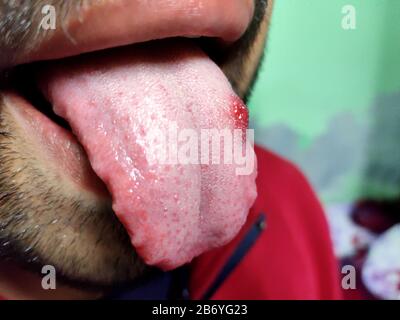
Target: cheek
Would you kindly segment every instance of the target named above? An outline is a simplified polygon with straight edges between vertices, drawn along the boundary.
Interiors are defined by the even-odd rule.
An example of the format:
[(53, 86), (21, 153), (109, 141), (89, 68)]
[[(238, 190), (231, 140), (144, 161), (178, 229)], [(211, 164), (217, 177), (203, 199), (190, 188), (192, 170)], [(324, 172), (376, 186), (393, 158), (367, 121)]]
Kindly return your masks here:
[[(228, 59), (221, 65), (223, 71), (230, 81), (236, 92), (242, 99), (245, 97), (252, 83), (261, 60), (264, 51), (269, 25), (272, 6), (269, 6), (267, 11), (260, 25), (256, 31), (250, 31), (249, 34), (244, 36), (243, 44), (238, 45), (240, 49), (236, 49), (230, 54)], [(247, 46), (247, 42), (251, 42), (251, 46)]]

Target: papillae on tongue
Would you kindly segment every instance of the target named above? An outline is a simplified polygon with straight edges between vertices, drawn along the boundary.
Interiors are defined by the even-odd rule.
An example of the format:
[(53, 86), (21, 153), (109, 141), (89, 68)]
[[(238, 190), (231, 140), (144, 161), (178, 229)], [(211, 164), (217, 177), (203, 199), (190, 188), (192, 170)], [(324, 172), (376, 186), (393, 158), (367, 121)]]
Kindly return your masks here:
[[(163, 44), (150, 44), (120, 49), (91, 56), (84, 56), (54, 63), (44, 70), (40, 83), (45, 94), (52, 104), (55, 112), (68, 121), (78, 139), (85, 149), (95, 173), (104, 181), (112, 196), (114, 211), (126, 229), (136, 250), (146, 263), (168, 270), (189, 262), (195, 257), (208, 250), (226, 244), (235, 236), (244, 223), (256, 195), (255, 179), (256, 167), (250, 175), (237, 175), (235, 160), (230, 164), (213, 164), (191, 162), (187, 165), (179, 156), (181, 143), (187, 143), (188, 136), (182, 141), (174, 144), (173, 134), (178, 134), (178, 139), (190, 131), (200, 133), (202, 129), (247, 129), (247, 109), (234, 94), (230, 85), (220, 69), (197, 46), (187, 43), (168, 42)], [(245, 149), (242, 139), (237, 147)]]

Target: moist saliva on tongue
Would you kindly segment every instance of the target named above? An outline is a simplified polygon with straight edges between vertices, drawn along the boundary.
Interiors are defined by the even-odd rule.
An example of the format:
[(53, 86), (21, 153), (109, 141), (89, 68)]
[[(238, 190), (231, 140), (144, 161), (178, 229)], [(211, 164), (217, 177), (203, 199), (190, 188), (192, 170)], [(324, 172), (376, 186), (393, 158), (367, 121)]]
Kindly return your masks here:
[(146, 263), (167, 270), (172, 269), (189, 262), (195, 257), (210, 249), (226, 244), (236, 235), (244, 223), (256, 195), (255, 179), (256, 169), (249, 175), (237, 175), (235, 162), (228, 164), (206, 164), (181, 163), (176, 157), (181, 141), (174, 145), (171, 137), (188, 129), (201, 135), (202, 129), (233, 130), (247, 128), (247, 117), (241, 112), (238, 120), (238, 100), (221, 70), (197, 47), (188, 43), (166, 42), (126, 48), (84, 56), (53, 63), (46, 68), (40, 82), (44, 92), (53, 105), (54, 111), (68, 121), (76, 136), (87, 152), (91, 165), (96, 173), (106, 184), (112, 196), (114, 211), (128, 232), (133, 246)]

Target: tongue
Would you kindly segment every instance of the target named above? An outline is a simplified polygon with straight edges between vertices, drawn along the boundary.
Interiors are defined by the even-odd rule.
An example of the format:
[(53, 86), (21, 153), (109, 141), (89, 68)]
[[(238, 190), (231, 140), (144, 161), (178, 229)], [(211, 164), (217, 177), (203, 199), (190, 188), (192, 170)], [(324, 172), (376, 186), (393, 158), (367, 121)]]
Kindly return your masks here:
[[(237, 173), (245, 165), (236, 161), (238, 154), (247, 156), (247, 160), (254, 158), (253, 148), (246, 145), (246, 138), (233, 139), (232, 146), (220, 138), (213, 141), (221, 142), (221, 148), (216, 155), (212, 142), (203, 137), (215, 137), (209, 129), (232, 134), (241, 133), (247, 128), (247, 109), (234, 94), (227, 80), (219, 68), (198, 48), (188, 43), (173, 42), (119, 49), (111, 54), (106, 52), (94, 56), (85, 56), (56, 63), (46, 70), (41, 82), (42, 86), (56, 113), (68, 121), (78, 139), (87, 152), (91, 165), (96, 173), (106, 184), (112, 196), (114, 211), (128, 232), (133, 246), (146, 263), (168, 270), (189, 262), (196, 256), (208, 250), (225, 244), (235, 236), (245, 221), (248, 211), (256, 196), (255, 180), (256, 168), (246, 175)], [(224, 161), (224, 155), (229, 152), (234, 155), (233, 160)]]

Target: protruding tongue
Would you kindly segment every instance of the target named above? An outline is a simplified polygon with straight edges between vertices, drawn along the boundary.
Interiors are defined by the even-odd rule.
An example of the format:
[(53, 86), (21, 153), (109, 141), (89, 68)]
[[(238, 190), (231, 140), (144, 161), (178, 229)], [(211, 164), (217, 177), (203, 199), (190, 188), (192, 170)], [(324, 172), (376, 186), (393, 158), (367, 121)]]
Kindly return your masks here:
[[(256, 196), (255, 178), (256, 174), (255, 162), (248, 164), (254, 158), (253, 148), (245, 148), (245, 138), (235, 139), (234, 134), (247, 128), (247, 109), (234, 94), (230, 85), (220, 69), (196, 46), (186, 43), (170, 42), (133, 47), (72, 59), (54, 64), (46, 70), (41, 82), (45, 93), (53, 105), (55, 112), (68, 121), (77, 137), (86, 150), (91, 164), (96, 173), (106, 184), (113, 198), (113, 209), (131, 237), (131, 242), (146, 263), (168, 270), (189, 262), (196, 256), (212, 248), (225, 244), (235, 236), (245, 221), (248, 211)], [(215, 155), (214, 141), (221, 142), (221, 149)], [(245, 165), (252, 170), (243, 174), (239, 173)], [(237, 159), (247, 155), (246, 163), (238, 163)], [(226, 138), (212, 140), (217, 132)], [(225, 158), (225, 153), (233, 156)]]

